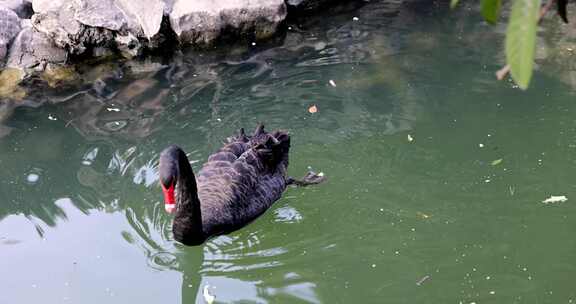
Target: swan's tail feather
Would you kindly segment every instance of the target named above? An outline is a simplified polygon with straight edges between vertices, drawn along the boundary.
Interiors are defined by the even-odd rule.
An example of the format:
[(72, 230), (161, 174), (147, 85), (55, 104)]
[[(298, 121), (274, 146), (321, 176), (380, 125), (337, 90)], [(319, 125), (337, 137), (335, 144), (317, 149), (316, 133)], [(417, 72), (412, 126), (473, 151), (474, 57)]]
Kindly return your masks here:
[(257, 137), (261, 135), (267, 133), (264, 130), (264, 125), (263, 123), (259, 123), (256, 128), (253, 134), (254, 137)]
[(284, 131), (275, 131), (272, 133), (265, 132), (261, 123), (254, 132), (254, 136), (250, 139), (250, 143), (256, 152), (258, 156), (268, 168), (275, 168), (281, 164), (287, 167), (288, 163), (288, 156), (290, 145), (290, 136)]
[(229, 137), (226, 139), (226, 143), (232, 143), (237, 142), (246, 143), (249, 141), (249, 137), (246, 134), (244, 128), (240, 128), (237, 135), (236, 135)]

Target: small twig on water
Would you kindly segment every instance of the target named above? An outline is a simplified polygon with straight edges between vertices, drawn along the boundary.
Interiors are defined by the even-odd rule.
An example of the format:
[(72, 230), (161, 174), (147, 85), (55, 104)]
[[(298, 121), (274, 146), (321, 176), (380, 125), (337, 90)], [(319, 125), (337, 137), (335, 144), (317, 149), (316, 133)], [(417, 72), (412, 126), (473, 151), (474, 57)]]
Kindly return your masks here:
[[(548, 0), (546, 4), (542, 7), (541, 8), (537, 23), (540, 24), (543, 18), (551, 8), (552, 6), (557, 0)], [(509, 73), (511, 68), (509, 64), (506, 64), (505, 66), (500, 69), (496, 72), (496, 78), (499, 80), (503, 80)]]
[(421, 285), (428, 279), (431, 277), (428, 275), (427, 275), (423, 277), (417, 282), (416, 281), (416, 285), (420, 286)]

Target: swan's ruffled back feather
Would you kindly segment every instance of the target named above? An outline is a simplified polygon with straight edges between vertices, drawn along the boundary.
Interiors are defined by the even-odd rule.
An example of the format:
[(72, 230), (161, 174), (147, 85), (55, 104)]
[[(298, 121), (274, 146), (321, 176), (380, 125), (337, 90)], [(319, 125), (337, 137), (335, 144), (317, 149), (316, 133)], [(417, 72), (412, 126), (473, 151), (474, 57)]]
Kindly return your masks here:
[(247, 136), (242, 128), (238, 134), (227, 139), (228, 143), (211, 156), (198, 173), (197, 179), (198, 187), (198, 194), (201, 204), (204, 232), (210, 234), (224, 232), (234, 229), (255, 218), (262, 213), (275, 201), (279, 199), (286, 186), (286, 174), (290, 144), (290, 138), (286, 131), (277, 131), (270, 133), (266, 132), (263, 125), (259, 125), (251, 136)]

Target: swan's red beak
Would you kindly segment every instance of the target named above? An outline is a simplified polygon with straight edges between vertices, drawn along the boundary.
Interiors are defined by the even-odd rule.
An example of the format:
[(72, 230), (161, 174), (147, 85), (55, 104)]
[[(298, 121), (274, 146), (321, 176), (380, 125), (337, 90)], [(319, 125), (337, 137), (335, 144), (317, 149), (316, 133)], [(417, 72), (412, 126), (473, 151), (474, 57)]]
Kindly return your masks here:
[(161, 183), (162, 188), (164, 196), (165, 206), (165, 211), (169, 213), (173, 213), (175, 208), (175, 207), (174, 184), (172, 183), (169, 188), (165, 188), (165, 186)]

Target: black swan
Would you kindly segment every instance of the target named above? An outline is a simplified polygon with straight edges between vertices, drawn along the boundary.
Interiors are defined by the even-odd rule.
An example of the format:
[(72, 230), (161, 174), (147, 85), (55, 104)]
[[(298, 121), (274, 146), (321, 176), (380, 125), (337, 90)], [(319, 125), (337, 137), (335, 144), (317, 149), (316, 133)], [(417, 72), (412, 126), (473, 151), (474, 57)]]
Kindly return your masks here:
[(323, 175), (310, 172), (301, 180), (296, 180), (287, 176), (288, 158), (290, 143), (290, 136), (284, 131), (265, 132), (261, 123), (256, 129), (252, 136), (247, 136), (242, 128), (237, 136), (228, 138), (227, 143), (215, 153), (211, 155), (195, 177), (188, 159), (182, 149), (174, 145), (168, 147), (161, 153), (159, 168), (160, 182), (164, 195), (166, 212), (175, 213), (172, 228), (175, 240), (187, 245), (199, 245), (212, 236), (230, 232), (242, 227), (266, 211), (274, 202), (280, 198), (287, 185), (292, 184), (303, 186), (320, 183), (325, 179)]

